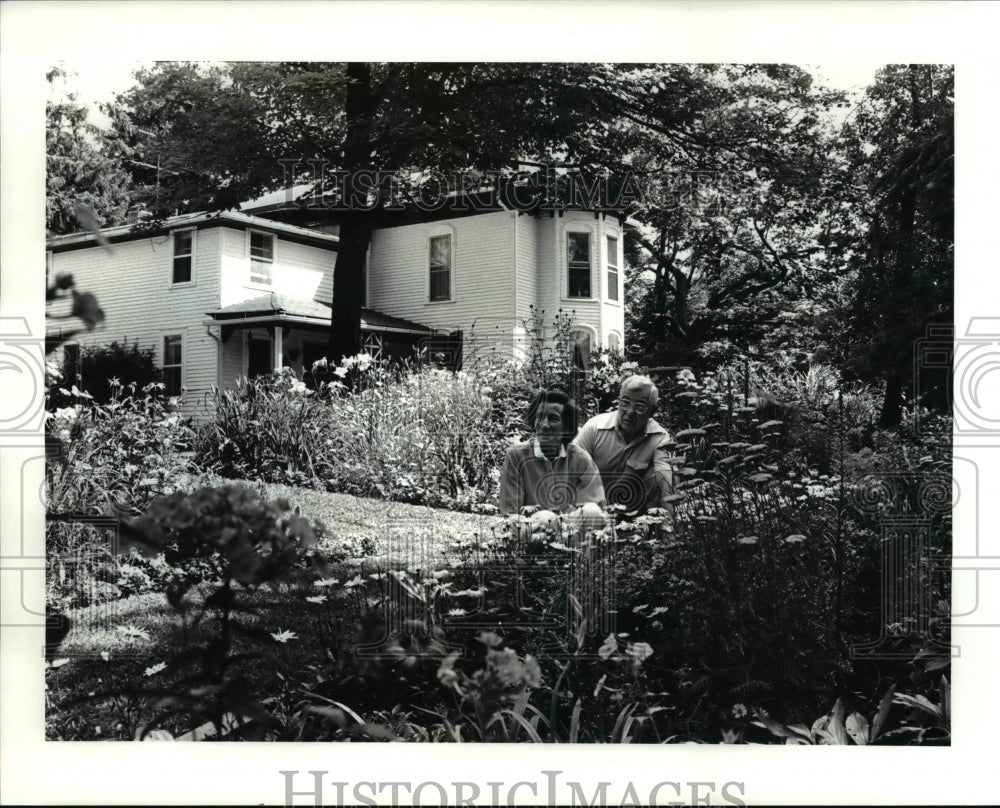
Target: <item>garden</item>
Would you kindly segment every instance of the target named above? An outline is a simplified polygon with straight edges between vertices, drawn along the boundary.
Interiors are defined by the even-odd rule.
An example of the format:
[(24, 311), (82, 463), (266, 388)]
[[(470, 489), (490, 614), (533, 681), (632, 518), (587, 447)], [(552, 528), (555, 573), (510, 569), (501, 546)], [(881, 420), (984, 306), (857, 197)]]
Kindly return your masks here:
[[(950, 735), (951, 367), (915, 364), (915, 348), (953, 327), (953, 81), (951, 67), (888, 64), (853, 98), (794, 65), (177, 63), (163, 62), (135, 73), (136, 84), (105, 109), (109, 127), (97, 130), (73, 95), (47, 105), (47, 226), (51, 235), (94, 232), (114, 223), (157, 228), (173, 214), (225, 210), (280, 187), (279, 158), (341, 156), (334, 169), (408, 179), (415, 170), (500, 171), (510, 193), (534, 189), (548, 209), (513, 214), (560, 216), (576, 179), (596, 178), (621, 201), (615, 177), (656, 190), (613, 212), (621, 225), (621, 267), (597, 238), (594, 276), (624, 313), (625, 331), (587, 355), (573, 347), (573, 311), (531, 311), (517, 360), (464, 323), (463, 368), (443, 369), (419, 354), (392, 361), (363, 352), (359, 339), (365, 263), (378, 217), (407, 209), (392, 187), (370, 189), (375, 205), (310, 224), (339, 231), (328, 355), (299, 375), (287, 368), (248, 378), (197, 403), (169, 397), (154, 356), (133, 342), (86, 342), (72, 374), (54, 362), (49, 374), (46, 429), (46, 739), (145, 740), (856, 745), (945, 745)], [(571, 391), (582, 419), (615, 409), (623, 380), (648, 375), (660, 394), (655, 418), (667, 431), (674, 490), (660, 508), (637, 514), (612, 505), (609, 526), (580, 536), (558, 519), (533, 532), (498, 514), (500, 471), (507, 449), (530, 434), (525, 408), (538, 389)], [(104, 322), (97, 299), (59, 275), (48, 279), (48, 300), (73, 300), (49, 349)], [(542, 172), (521, 172), (527, 154), (562, 180), (533, 188)]]
[[(507, 446), (524, 436), (523, 410), (533, 388), (570, 384), (574, 369), (557, 342), (526, 363), (488, 362), (464, 372), (388, 364), (363, 355), (344, 360), (311, 390), (287, 369), (219, 393), (212, 417), (197, 424), (181, 417), (157, 384), (108, 380), (102, 396), (55, 387), (49, 434), (60, 448), (48, 465), (48, 604), (73, 626), (47, 661), (47, 736), (52, 739), (210, 738), (232, 740), (504, 741), (626, 743), (948, 743), (949, 422), (929, 411), (891, 431), (876, 428), (877, 402), (870, 388), (844, 386), (834, 368), (815, 363), (803, 372), (792, 361), (760, 363), (745, 357), (700, 374), (686, 368), (659, 375), (661, 420), (671, 428), (675, 490), (672, 514), (618, 515), (616, 525), (574, 546), (557, 525), (525, 538), (495, 513), (499, 467)], [(919, 518), (928, 531), (923, 553), (890, 571), (927, 595), (933, 611), (885, 625), (897, 587), (885, 585), (892, 519)], [(584, 413), (607, 409), (624, 377), (646, 369), (603, 354), (582, 378)], [(764, 388), (771, 398), (743, 393)]]

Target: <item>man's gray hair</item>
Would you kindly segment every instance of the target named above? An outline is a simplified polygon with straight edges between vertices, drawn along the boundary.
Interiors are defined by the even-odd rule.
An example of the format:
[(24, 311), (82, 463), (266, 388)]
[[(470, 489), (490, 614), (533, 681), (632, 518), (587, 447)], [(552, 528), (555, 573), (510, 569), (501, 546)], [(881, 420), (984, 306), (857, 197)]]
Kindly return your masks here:
[(656, 407), (659, 397), (659, 391), (655, 384), (648, 376), (640, 375), (633, 375), (624, 380), (620, 389), (620, 395), (624, 395), (626, 388), (641, 388), (648, 392), (648, 399), (651, 407)]

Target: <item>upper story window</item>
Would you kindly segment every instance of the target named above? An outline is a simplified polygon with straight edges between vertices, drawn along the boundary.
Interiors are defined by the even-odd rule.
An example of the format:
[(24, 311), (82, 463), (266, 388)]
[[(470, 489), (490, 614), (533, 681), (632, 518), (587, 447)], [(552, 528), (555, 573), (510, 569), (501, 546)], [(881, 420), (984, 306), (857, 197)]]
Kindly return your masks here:
[(432, 236), (429, 241), (429, 301), (443, 301), (452, 299), (451, 289), (452, 271), (452, 237), (448, 235)]
[(192, 282), (193, 253), (193, 229), (173, 232), (173, 258), (172, 283), (176, 284)]
[(607, 236), (607, 253), (608, 285), (607, 294), (608, 300), (617, 301), (620, 299), (619, 288), (620, 290), (618, 255), (618, 241), (617, 237)]
[(183, 382), (182, 373), (182, 335), (169, 335), (164, 337), (163, 350), (163, 379), (165, 386), (165, 395), (170, 396), (180, 396)]
[(566, 252), (567, 258), (568, 297), (575, 298), (591, 298), (591, 277), (590, 238), (589, 233), (581, 232), (569, 232), (567, 236)]
[(274, 260), (274, 235), (252, 231), (250, 233), (251, 282), (268, 285), (272, 284), (272, 267)]

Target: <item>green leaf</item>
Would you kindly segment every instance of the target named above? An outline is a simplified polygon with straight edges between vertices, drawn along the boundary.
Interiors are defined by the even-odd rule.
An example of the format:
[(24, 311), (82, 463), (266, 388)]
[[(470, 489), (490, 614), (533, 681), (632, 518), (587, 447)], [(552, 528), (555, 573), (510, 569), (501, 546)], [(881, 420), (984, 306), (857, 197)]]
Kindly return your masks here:
[(834, 706), (829, 727), (830, 731), (838, 745), (848, 745), (848, 738), (844, 724), (844, 710), (842, 702), (839, 698)]
[(850, 716), (847, 717), (845, 726), (848, 734), (854, 741), (858, 745), (867, 745), (869, 737), (869, 726), (867, 720), (857, 712), (853, 712)]
[(931, 702), (924, 696), (920, 694), (910, 694), (896, 693), (894, 700), (895, 703), (911, 707), (923, 712), (936, 719), (940, 719), (942, 716), (941, 708)]
[(895, 689), (893, 686), (884, 694), (880, 702), (876, 716), (873, 722), (870, 738), (873, 741), (878, 738), (883, 728), (893, 701)]
[(941, 699), (941, 704), (942, 722), (946, 728), (950, 728), (950, 685), (946, 677), (942, 676), (939, 686), (939, 692)]
[(578, 698), (575, 704), (571, 717), (569, 736), (569, 743), (577, 743), (579, 735), (579, 725), (582, 708), (582, 700)]

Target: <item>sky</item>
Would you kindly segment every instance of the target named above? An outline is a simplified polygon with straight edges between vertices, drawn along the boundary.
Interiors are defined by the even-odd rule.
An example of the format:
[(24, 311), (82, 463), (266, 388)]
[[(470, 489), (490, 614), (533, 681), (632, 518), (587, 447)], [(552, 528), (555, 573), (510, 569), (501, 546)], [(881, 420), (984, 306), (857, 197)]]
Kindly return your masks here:
[[(110, 100), (116, 92), (125, 91), (132, 83), (132, 72), (138, 68), (154, 64), (153, 60), (142, 62), (117, 62), (107, 59), (100, 60), (65, 62), (65, 67), (77, 73), (70, 86), (78, 92), (81, 101), (91, 105)], [(868, 61), (845, 61), (803, 66), (834, 89), (860, 93), (874, 79), (875, 71), (885, 63)], [(91, 120), (99, 125), (107, 120), (96, 111)]]

